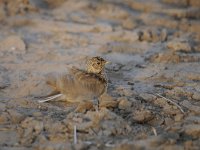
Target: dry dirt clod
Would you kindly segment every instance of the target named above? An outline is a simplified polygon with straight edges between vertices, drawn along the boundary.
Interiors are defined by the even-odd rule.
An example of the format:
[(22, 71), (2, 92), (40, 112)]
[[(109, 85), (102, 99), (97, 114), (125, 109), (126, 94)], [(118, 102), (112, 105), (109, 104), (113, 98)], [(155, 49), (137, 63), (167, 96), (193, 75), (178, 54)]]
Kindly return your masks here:
[(7, 110), (8, 113), (11, 121), (13, 122), (11, 123), (17, 123), (21, 122), (24, 118), (24, 115), (23, 115), (19, 113), (15, 110), (11, 109)]
[(116, 100), (111, 96), (107, 94), (103, 94), (100, 99), (100, 107), (113, 108), (117, 107), (117, 106), (119, 102)]
[(9, 117), (8, 113), (2, 112), (4, 113), (0, 113), (0, 124), (4, 124), (8, 123)]
[(195, 138), (200, 136), (200, 125), (192, 124), (188, 124), (190, 125), (185, 125), (184, 128), (184, 132), (189, 135), (190, 135)]
[(196, 113), (199, 114), (200, 114), (200, 107), (196, 105), (191, 104), (189, 101), (185, 100), (182, 102), (181, 103), (182, 105), (191, 111)]
[(142, 93), (138, 95), (143, 99), (148, 102), (152, 102), (152, 101), (156, 100), (156, 96), (152, 94), (145, 93)]
[(184, 117), (184, 115), (179, 113), (180, 114), (176, 114), (176, 116), (174, 118), (175, 121), (178, 122), (182, 121)]
[(168, 42), (167, 45), (168, 48), (174, 51), (178, 51), (191, 52), (192, 48), (188, 41), (175, 39), (175, 40)]
[(0, 112), (2, 112), (6, 110), (6, 105), (3, 103), (1, 103), (0, 108)]
[(193, 93), (192, 98), (196, 100), (200, 100), (200, 92), (194, 92), (194, 95)]
[(118, 108), (121, 109), (125, 109), (123, 110), (130, 108), (132, 105), (133, 104), (129, 101), (128, 100), (126, 97), (122, 97), (117, 100), (119, 101)]
[(93, 107), (93, 103), (91, 102), (82, 102), (84, 103), (80, 103), (77, 107), (75, 111), (76, 112), (80, 112), (81, 113), (82, 112), (83, 113), (87, 111), (87, 110), (91, 110)]
[(156, 117), (148, 110), (137, 110), (139, 111), (134, 111), (133, 115), (133, 119), (139, 123), (144, 123), (149, 121), (153, 119), (154, 118)]
[(105, 108), (101, 108), (98, 112), (90, 111), (88, 111), (85, 115), (83, 114), (80, 115), (84, 118), (81, 122), (74, 121), (66, 122), (66, 123), (68, 127), (72, 131), (74, 127), (75, 124), (76, 126), (78, 131), (86, 132), (92, 134), (96, 134), (104, 136), (125, 134), (129, 131), (131, 131), (131, 129), (129, 125), (125, 122), (124, 122), (122, 118), (118, 116), (114, 113)]
[(34, 129), (36, 133), (39, 133), (43, 128), (44, 127), (43, 122), (41, 122), (37, 120), (35, 120), (35, 119), (31, 117), (28, 117), (24, 119), (21, 123), (21, 127), (24, 128), (30, 129)]
[(173, 119), (169, 118), (165, 118), (165, 123), (168, 127), (169, 126), (173, 125), (174, 121)]
[(0, 42), (0, 51), (10, 52), (16, 54), (24, 54), (26, 50), (26, 46), (24, 42), (21, 38), (21, 37), (14, 35), (12, 36), (10, 36)]
[(185, 122), (192, 123), (196, 124), (194, 123), (199, 124), (200, 124), (200, 117), (198, 116), (187, 116), (189, 117), (185, 118)]

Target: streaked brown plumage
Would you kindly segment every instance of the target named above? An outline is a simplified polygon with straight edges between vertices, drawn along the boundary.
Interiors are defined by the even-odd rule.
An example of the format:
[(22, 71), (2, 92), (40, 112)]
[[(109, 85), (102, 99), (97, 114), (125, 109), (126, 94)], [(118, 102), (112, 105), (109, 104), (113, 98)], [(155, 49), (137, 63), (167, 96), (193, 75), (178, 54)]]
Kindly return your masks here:
[(44, 102), (56, 99), (69, 101), (70, 102), (81, 102), (91, 100), (97, 100), (107, 89), (107, 82), (106, 77), (104, 71), (104, 67), (107, 62), (102, 58), (97, 56), (92, 58), (87, 62), (87, 66), (86, 70), (83, 70), (73, 67), (70, 69), (69, 74), (53, 75), (48, 75), (47, 79), (47, 83), (55, 89), (55, 93), (57, 93), (57, 94), (46, 98), (42, 100), (39, 100), (39, 102)]

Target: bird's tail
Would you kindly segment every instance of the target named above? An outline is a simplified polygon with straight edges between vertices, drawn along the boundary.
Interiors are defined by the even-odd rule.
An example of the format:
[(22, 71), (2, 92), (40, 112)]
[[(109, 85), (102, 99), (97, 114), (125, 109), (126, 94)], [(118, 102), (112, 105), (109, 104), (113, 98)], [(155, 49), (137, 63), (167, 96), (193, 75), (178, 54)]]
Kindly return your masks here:
[(64, 94), (55, 94), (57, 95), (50, 96), (46, 98), (39, 100), (37, 101), (40, 103), (42, 103), (53, 100), (57, 98), (62, 96)]

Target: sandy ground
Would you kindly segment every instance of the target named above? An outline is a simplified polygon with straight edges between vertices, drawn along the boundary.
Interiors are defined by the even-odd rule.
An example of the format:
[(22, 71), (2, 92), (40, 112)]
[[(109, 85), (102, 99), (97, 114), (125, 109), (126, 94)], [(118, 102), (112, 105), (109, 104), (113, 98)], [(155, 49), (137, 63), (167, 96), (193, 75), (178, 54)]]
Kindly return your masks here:
[[(0, 150), (20, 150), (39, 149), (44, 150), (85, 149), (94, 150), (98, 149), (129, 150), (136, 149), (183, 150), (198, 150), (200, 146), (200, 19), (200, 0), (65, 0), (18, 0), (12, 1), (0, 0), (0, 131)], [(60, 102), (38, 103), (36, 97), (44, 96), (50, 93), (52, 89), (45, 84), (45, 75), (51, 72), (67, 72), (67, 68), (74, 66), (84, 68), (85, 61), (88, 57), (98, 55), (112, 62), (106, 69), (109, 79), (108, 94), (103, 96), (100, 105), (100, 111), (89, 110), (83, 113), (74, 112), (76, 106)], [(73, 145), (73, 134), (74, 126), (77, 126), (77, 144)]]

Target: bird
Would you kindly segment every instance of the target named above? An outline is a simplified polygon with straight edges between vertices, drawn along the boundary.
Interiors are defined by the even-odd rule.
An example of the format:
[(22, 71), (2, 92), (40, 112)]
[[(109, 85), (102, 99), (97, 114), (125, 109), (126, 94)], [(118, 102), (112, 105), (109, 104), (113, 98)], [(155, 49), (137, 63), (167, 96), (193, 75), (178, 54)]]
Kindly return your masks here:
[(107, 61), (101, 57), (100, 56), (96, 56), (89, 59), (88, 59), (85, 70), (83, 70), (73, 66), (73, 67), (69, 69), (69, 73), (67, 74), (51, 74), (47, 75), (47, 78), (46, 83), (51, 86), (54, 90), (52, 96), (49, 96), (44, 99), (37, 101), (41, 103), (57, 99), (66, 101), (71, 102), (79, 103), (87, 101), (93, 101), (94, 106), (95, 104), (95, 109), (99, 109), (99, 99), (106, 91), (107, 93), (107, 86), (108, 84), (107, 77), (104, 70), (105, 69), (105, 65), (109, 63), (109, 61)]

